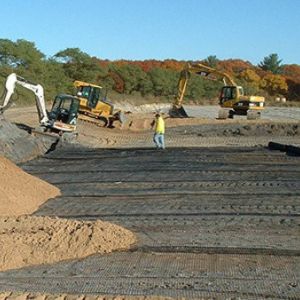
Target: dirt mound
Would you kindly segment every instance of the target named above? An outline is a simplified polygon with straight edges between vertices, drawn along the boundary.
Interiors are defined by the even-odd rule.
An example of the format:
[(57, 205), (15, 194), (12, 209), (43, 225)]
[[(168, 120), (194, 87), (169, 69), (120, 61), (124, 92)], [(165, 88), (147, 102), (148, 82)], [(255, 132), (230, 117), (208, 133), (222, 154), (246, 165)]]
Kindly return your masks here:
[(67, 259), (81, 258), (96, 253), (107, 253), (117, 249), (121, 249), (128, 248), (135, 240), (134, 235), (129, 231), (113, 224), (99, 221), (93, 222), (83, 222), (56, 218), (27, 216), (24, 214), (31, 214), (42, 204), (50, 198), (57, 197), (60, 193), (59, 189), (45, 182), (26, 173), (4, 157), (0, 157), (0, 272), (12, 268), (19, 268), (31, 265), (56, 262)]
[(35, 177), (28, 174), (4, 157), (0, 156), (0, 183), (1, 181), (0, 190), (0, 216), (16, 216), (33, 213), (40, 205), (50, 198), (53, 198), (61, 194), (60, 193), (59, 189)]
[(85, 257), (97, 253), (109, 253), (116, 249), (124, 249), (129, 247), (135, 240), (134, 235), (129, 231), (111, 223), (98, 221), (94, 222), (87, 222), (45, 217), (22, 216), (17, 218), (9, 217), (0, 217), (0, 271), (32, 265), (50, 263), (56, 262), (67, 259), (73, 259)]

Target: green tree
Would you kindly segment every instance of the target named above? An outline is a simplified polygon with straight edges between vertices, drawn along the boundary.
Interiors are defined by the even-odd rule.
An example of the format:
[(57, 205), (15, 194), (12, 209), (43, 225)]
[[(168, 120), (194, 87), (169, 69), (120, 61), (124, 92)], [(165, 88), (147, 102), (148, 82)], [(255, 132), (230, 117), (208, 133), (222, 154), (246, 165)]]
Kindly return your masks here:
[(274, 74), (281, 74), (283, 69), (282, 62), (282, 60), (280, 60), (278, 54), (273, 53), (263, 59), (263, 61), (257, 66), (259, 67), (263, 70), (272, 72)]
[(126, 64), (120, 66), (114, 65), (111, 67), (111, 71), (115, 72), (120, 77), (121, 77), (124, 83), (124, 93), (129, 94), (130, 94), (136, 91), (141, 92), (142, 92), (142, 88), (144, 84), (148, 81), (147, 76), (147, 75), (142, 69), (140, 66), (126, 63)]
[(34, 43), (21, 39), (20, 39), (15, 42), (5, 39), (0, 39), (0, 64), (3, 69), (6, 73), (16, 72), (19, 75), (30, 77), (33, 80), (41, 79), (40, 78), (45, 70), (45, 55), (37, 49)]
[(177, 86), (179, 75), (179, 73), (169, 69), (164, 69), (157, 67), (150, 70), (149, 73), (153, 86), (153, 92), (154, 96), (174, 96), (177, 92)]
[(105, 75), (105, 71), (100, 67), (99, 62), (96, 58), (89, 56), (87, 53), (83, 52), (78, 48), (68, 48), (55, 54), (53, 58), (58, 62), (63, 64), (63, 67), (67, 75), (72, 81), (77, 80), (88, 81), (86, 82), (97, 83), (98, 78)]
[(187, 99), (191, 99), (201, 103), (201, 100), (209, 100), (217, 98), (222, 85), (222, 82), (219, 81), (209, 80), (200, 76), (196, 74), (191, 74), (191, 76), (188, 82), (187, 88), (185, 96)]
[(184, 97), (185, 98), (187, 99), (198, 100), (202, 99), (204, 93), (203, 80), (201, 77), (196, 75), (192, 74), (188, 81), (186, 91)]
[(44, 74), (43, 80), (44, 84), (45, 93), (46, 99), (54, 99), (55, 96), (60, 93), (68, 93), (72, 94), (73, 92), (73, 84), (72, 80), (68, 77), (64, 71), (63, 66), (52, 58), (50, 58), (45, 62), (45, 66), (47, 70)]
[(15, 43), (7, 39), (0, 39), (0, 63), (1, 67), (8, 67), (13, 68), (17, 67), (17, 65), (15, 61), (15, 56), (16, 48)]
[(219, 61), (219, 60), (215, 55), (211, 55), (209, 56), (203, 61), (204, 63), (205, 64), (210, 67), (215, 68), (216, 68)]

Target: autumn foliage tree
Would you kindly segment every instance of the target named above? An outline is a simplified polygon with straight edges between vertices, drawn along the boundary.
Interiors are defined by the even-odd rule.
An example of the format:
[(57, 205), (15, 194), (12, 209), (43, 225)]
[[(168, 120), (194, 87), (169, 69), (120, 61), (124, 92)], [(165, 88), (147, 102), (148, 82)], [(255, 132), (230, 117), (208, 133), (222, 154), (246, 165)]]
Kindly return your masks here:
[(252, 69), (248, 68), (244, 70), (239, 74), (239, 77), (243, 83), (244, 90), (249, 94), (256, 94), (259, 90), (261, 86), (261, 77)]
[(293, 65), (287, 65), (283, 66), (283, 70), (282, 72), (283, 76), (285, 76), (288, 87), (288, 96), (291, 100), (295, 100), (300, 99), (300, 66), (295, 64), (291, 64)]
[[(60, 51), (53, 56), (48, 58), (39, 50), (33, 42), (23, 40), (11, 41), (7, 39), (0, 39), (0, 79), (2, 86), (8, 74), (14, 72), (34, 82), (44, 85), (47, 99), (52, 99), (57, 93), (74, 93), (73, 80), (80, 80), (98, 84), (115, 93), (129, 97), (133, 95), (143, 97), (150, 96), (155, 100), (156, 96), (161, 100), (171, 101), (177, 93), (177, 85), (180, 72), (188, 62), (169, 59), (161, 61), (152, 59), (140, 61), (121, 60), (113, 61), (93, 57), (77, 48), (68, 48)], [(300, 65), (283, 65), (277, 54), (272, 54), (265, 57), (258, 66), (254, 66), (250, 62), (239, 59), (220, 60), (212, 55), (201, 61), (208, 65), (231, 75), (238, 84), (243, 86), (248, 94), (258, 95), (263, 94), (267, 100), (278, 95), (285, 95), (288, 100), (300, 101)], [(222, 84), (222, 80), (212, 81), (193, 74), (188, 83), (185, 99), (199, 103), (203, 99), (211, 100), (217, 98)], [(27, 102), (29, 98), (34, 102), (34, 97), (23, 97)], [(21, 96), (24, 91), (20, 91)]]
[(281, 95), (285, 95), (286, 94), (288, 90), (288, 86), (285, 78), (282, 76), (281, 75), (267, 74), (263, 79), (262, 83), (261, 83), (263, 88), (266, 89), (271, 96)]

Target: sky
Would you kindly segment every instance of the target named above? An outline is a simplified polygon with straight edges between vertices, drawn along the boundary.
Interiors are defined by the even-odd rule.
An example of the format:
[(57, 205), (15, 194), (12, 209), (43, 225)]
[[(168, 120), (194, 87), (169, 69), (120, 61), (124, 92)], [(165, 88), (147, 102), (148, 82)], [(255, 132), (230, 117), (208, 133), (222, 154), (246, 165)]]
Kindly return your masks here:
[(66, 48), (78, 48), (91, 56), (95, 56), (101, 59), (116, 60), (120, 59), (137, 60), (155, 59), (160, 60), (168, 59), (185, 60), (202, 60), (213, 54), (219, 59), (242, 59), (257, 65), (265, 57), (273, 53), (277, 53), (284, 64), (300, 64), (300, 0), (79, 0), (0, 0), (0, 38), (15, 41), (19, 39), (24, 39), (35, 43), (36, 48), (49, 57)]

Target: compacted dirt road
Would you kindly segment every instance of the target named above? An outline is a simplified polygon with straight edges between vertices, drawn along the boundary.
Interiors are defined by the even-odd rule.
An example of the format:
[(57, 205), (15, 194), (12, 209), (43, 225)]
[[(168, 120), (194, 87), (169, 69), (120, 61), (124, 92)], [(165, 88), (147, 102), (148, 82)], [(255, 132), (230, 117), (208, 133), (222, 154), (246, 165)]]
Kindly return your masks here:
[[(135, 297), (202, 299), (300, 299), (300, 157), (283, 152), (270, 150), (266, 147), (271, 140), (285, 144), (300, 145), (299, 121), (284, 120), (273, 122), (264, 119), (258, 122), (235, 120), (215, 125), (215, 121), (195, 120), (174, 126), (169, 125), (166, 138), (168, 147), (164, 152), (153, 149), (152, 132), (147, 126), (149, 117), (143, 117), (144, 130), (132, 123), (131, 128), (123, 129), (103, 129), (79, 123), (79, 143), (72, 145), (57, 145), (56, 149), (46, 155), (21, 165), (24, 170), (58, 187), (61, 191), (61, 195), (45, 203), (35, 212), (35, 216), (52, 216), (81, 220), (104, 220), (123, 226), (136, 234), (137, 241), (130, 250), (103, 255), (92, 255), (87, 258), (0, 272), (0, 291), (14, 292), (7, 299), (20, 292), (27, 292), (25, 299), (37, 298), (37, 294), (70, 294), (93, 299), (100, 295), (125, 295), (124, 299)], [(135, 118), (136, 124), (141, 124), (141, 118)]]

